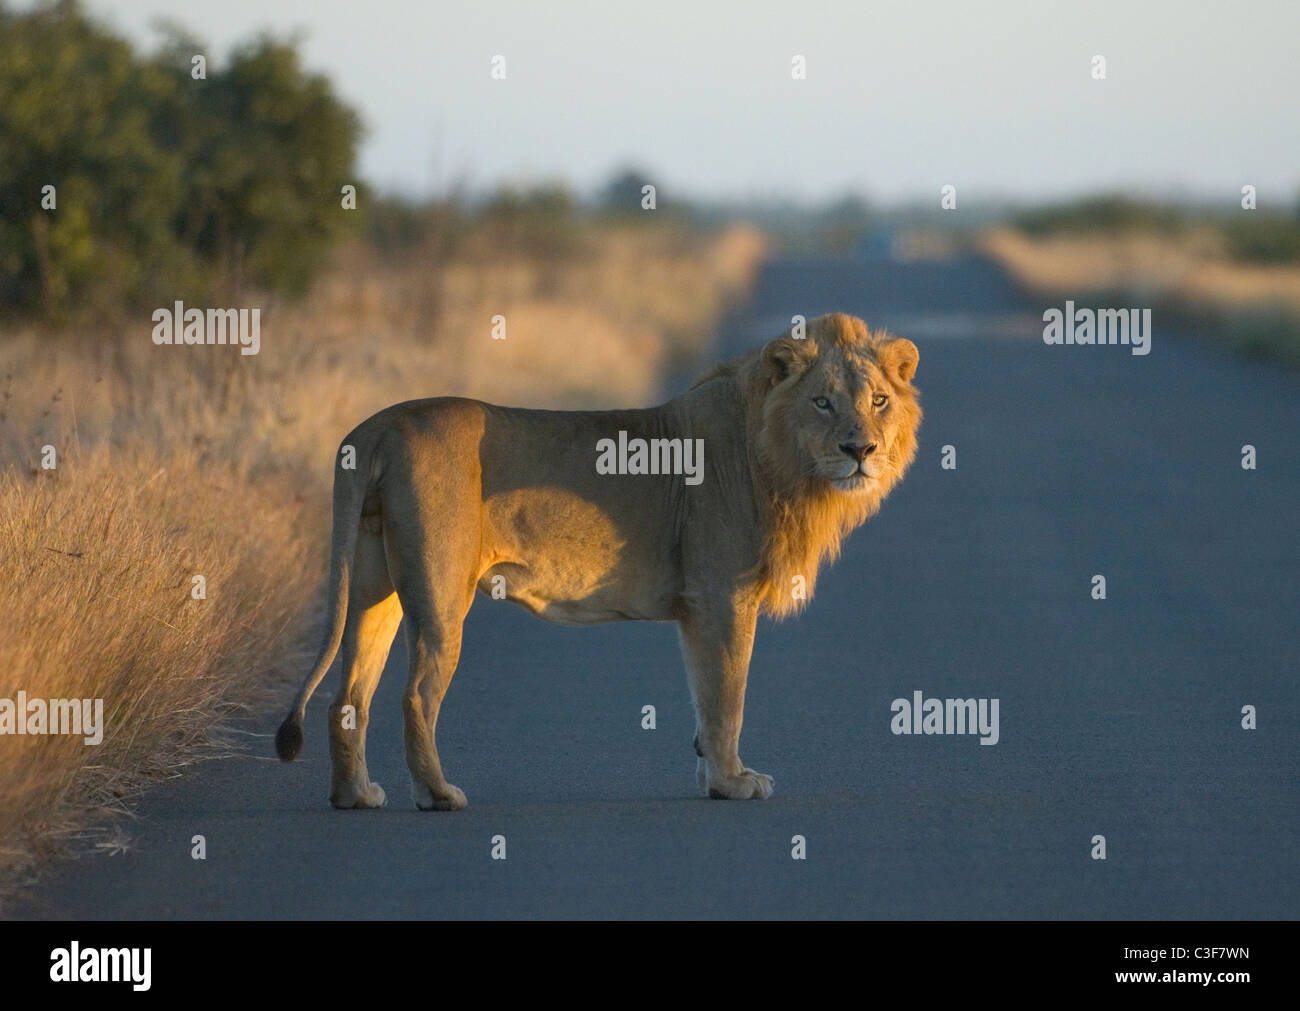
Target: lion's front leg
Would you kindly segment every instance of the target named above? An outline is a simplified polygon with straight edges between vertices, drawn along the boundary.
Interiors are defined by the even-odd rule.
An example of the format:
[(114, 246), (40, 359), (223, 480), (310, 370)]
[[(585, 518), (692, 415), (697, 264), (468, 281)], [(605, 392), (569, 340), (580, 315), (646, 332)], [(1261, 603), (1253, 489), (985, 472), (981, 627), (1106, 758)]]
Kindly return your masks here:
[(744, 697), (757, 617), (757, 602), (745, 600), (691, 605), (679, 622), (682, 646), (697, 717), (697, 780), (702, 791), (717, 799), (765, 799), (771, 795), (774, 783), (771, 777), (746, 768), (740, 760), (738, 746), (743, 717)]

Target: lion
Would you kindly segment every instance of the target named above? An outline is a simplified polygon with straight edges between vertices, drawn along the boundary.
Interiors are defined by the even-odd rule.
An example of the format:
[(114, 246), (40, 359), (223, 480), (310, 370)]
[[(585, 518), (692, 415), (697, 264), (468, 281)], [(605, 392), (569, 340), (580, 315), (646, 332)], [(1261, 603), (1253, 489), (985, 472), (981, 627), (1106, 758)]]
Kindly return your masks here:
[[(763, 799), (772, 795), (774, 779), (742, 764), (739, 749), (746, 685), (758, 615), (785, 618), (811, 598), (820, 566), (836, 557), (847, 534), (874, 514), (914, 459), (922, 414), (912, 381), (920, 355), (912, 341), (869, 330), (862, 320), (839, 313), (822, 316), (704, 374), (685, 393), (655, 408), (603, 411), (553, 411), (511, 408), (453, 397), (409, 401), (381, 410), (353, 430), (342, 443), (334, 483), (328, 626), (320, 651), (276, 736), (276, 754), (290, 762), (302, 749), (304, 707), (342, 647), (342, 683), (329, 711), (332, 804), (338, 808), (377, 808), (387, 803), (383, 789), (368, 778), (365, 745), (369, 706), (403, 615), (410, 663), (403, 701), (405, 753), (418, 809), (460, 810), (467, 797), (445, 777), (434, 738), (441, 705), (458, 663), (463, 624), (475, 592), (499, 592), (545, 620), (576, 626), (626, 620), (676, 621), (696, 715), (697, 786), (710, 798)], [(612, 446), (627, 458), (611, 468)]]

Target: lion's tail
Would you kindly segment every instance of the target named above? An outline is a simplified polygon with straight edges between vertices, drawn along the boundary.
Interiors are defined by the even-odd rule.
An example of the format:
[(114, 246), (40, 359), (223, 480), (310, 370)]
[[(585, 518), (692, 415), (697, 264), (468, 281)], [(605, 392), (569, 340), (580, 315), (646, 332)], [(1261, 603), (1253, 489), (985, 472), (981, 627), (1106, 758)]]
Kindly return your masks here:
[[(275, 738), (276, 753), (281, 760), (288, 762), (296, 758), (303, 744), (303, 721), (306, 705), (330, 667), (340, 647), (347, 618), (351, 569), (355, 553), (363, 505), (377, 475), (371, 473), (377, 439), (361, 426), (345, 439), (336, 458), (336, 469), (333, 489), (332, 546), (328, 589), (329, 607), (328, 627), (313, 667), (299, 689), (289, 713), (278, 729)], [(350, 448), (355, 454), (355, 461), (346, 459)]]

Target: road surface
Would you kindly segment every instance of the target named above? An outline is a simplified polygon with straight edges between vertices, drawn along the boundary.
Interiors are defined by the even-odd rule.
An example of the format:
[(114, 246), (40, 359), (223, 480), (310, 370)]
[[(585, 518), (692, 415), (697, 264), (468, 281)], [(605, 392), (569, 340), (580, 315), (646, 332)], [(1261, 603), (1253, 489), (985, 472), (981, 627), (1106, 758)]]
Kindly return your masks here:
[[(147, 797), (130, 853), (80, 859), (44, 881), (26, 915), (81, 918), (1295, 918), (1300, 916), (1297, 763), (1300, 700), (1297, 574), (1300, 570), (1300, 382), (1294, 374), (1177, 337), (1156, 320), (1152, 353), (1142, 358), (1121, 347), (1047, 347), (1041, 340), (1043, 306), (1022, 300), (981, 260), (910, 264), (803, 259), (771, 262), (751, 301), (726, 324), (722, 352), (737, 353), (789, 325), (790, 315), (844, 310), (913, 338), (922, 350), (917, 378), (926, 413), (918, 462), (875, 520), (856, 532), (801, 619), (760, 626), (750, 681), (741, 757), (778, 784), (769, 802), (713, 802), (696, 796), (690, 704), (673, 626), (631, 623), (579, 630), (545, 624), (507, 603), (478, 598), (468, 618), (462, 660), (439, 722), (439, 748), (450, 779), (466, 791), (471, 806), (455, 815), (413, 810), (399, 733), (405, 652), (400, 636), (372, 711), (370, 773), (390, 794), (382, 812), (335, 812), (327, 804), (326, 710), (335, 674), (311, 703), (303, 758), (288, 767), (268, 758), (279, 709), (249, 726), (265, 736), (250, 757), (209, 763)], [(893, 735), (891, 702), (923, 696), (999, 699), (999, 742), (983, 747), (976, 736)], [(207, 860), (191, 859), (193, 835), (206, 836)], [(1256, 446), (1257, 470), (1242, 470), (1244, 444)], [(644, 705), (656, 706), (657, 729), (641, 729)], [(957, 469), (941, 468), (941, 447), (955, 447)], [(1255, 706), (1257, 730), (1242, 729), (1242, 707)], [(1092, 599), (1093, 575), (1106, 576), (1106, 599)], [(506, 838), (506, 860), (491, 859), (493, 836)], [(793, 836), (805, 838), (806, 860), (792, 860)], [(1093, 859), (1094, 836), (1105, 836), (1106, 860)]]

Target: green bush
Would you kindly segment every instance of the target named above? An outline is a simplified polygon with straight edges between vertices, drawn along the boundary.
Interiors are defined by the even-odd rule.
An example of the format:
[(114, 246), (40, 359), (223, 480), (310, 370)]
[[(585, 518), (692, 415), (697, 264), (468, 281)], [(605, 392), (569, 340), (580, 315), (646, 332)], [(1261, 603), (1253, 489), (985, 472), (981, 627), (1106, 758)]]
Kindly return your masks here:
[[(352, 225), (352, 213), (342, 208), (342, 186), (358, 184), (352, 173), (361, 128), (357, 115), (336, 98), (327, 79), (303, 71), (294, 44), (263, 37), (234, 51), (226, 67), (214, 67), (206, 48), (176, 32), (160, 52), (146, 58), (89, 19), (75, 0), (65, 0), (18, 15), (0, 6), (0, 308), (54, 318), (81, 311), (192, 299), (254, 287), (293, 293), (302, 291), (338, 236)], [(208, 57), (205, 80), (191, 77), (193, 55)], [(54, 186), (55, 207), (41, 206), (45, 186)]]

